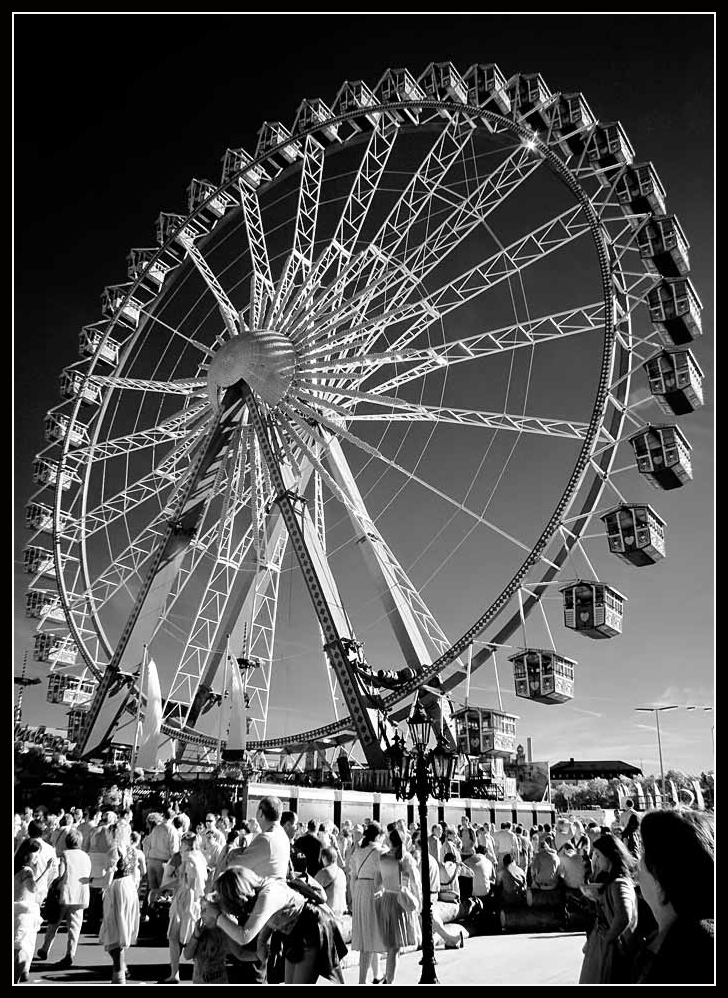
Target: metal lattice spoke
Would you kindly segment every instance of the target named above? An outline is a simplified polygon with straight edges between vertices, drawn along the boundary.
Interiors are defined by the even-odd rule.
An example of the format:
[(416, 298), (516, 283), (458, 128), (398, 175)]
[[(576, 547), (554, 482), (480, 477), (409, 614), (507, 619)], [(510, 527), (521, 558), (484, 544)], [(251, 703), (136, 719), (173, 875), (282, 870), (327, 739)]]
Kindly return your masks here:
[[(396, 349), (407, 346), (433, 323), (502, 282), (518, 275), (526, 268), (534, 265), (578, 238), (591, 232), (589, 222), (583, 219), (583, 207), (579, 205), (561, 213), (533, 231), (513, 242), (505, 249), (489, 257), (428, 294), (429, 318), (421, 318), (396, 338), (390, 347)], [(372, 348), (376, 340), (376, 335), (366, 345), (367, 350)]]
[[(500, 535), (521, 549), (530, 552), (529, 546), (517, 539), (462, 503), (458, 501), (393, 460), (382, 454), (379, 450), (343, 428), (340, 423), (334, 422), (323, 414), (298, 401), (298, 408), (309, 418), (315, 420), (336, 434), (405, 476), (411, 481), (415, 482), (472, 518)], [(311, 429), (306, 423), (294, 410), (282, 403), (282, 408), (304, 433), (310, 433)], [(340, 490), (334, 486), (332, 490), (338, 498), (342, 498)], [(341, 499), (346, 507), (350, 505), (345, 499)], [(327, 484), (331, 487), (328, 475)]]
[(99, 461), (121, 456), (161, 444), (184, 440), (192, 435), (202, 435), (206, 430), (210, 416), (209, 404), (205, 402), (191, 406), (166, 419), (156, 426), (119, 437), (76, 448), (68, 454), (67, 459), (70, 468), (75, 469), (89, 461)]

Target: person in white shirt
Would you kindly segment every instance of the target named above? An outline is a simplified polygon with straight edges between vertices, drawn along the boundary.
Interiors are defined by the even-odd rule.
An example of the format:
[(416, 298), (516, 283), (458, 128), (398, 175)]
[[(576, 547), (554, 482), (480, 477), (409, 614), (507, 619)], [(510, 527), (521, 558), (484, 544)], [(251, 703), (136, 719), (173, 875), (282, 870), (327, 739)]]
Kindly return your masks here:
[(172, 827), (173, 812), (169, 812), (169, 822), (163, 821), (161, 815), (154, 813), (148, 816), (148, 824), (152, 826), (149, 835), (145, 841), (150, 904), (155, 900), (161, 886), (165, 865), (179, 849), (179, 835), (176, 829)]
[(482, 898), (489, 896), (496, 879), (496, 872), (494, 863), (487, 857), (484, 846), (477, 846), (475, 854), (463, 859), (464, 866), (471, 870), (473, 875), (472, 896)]
[(496, 849), (499, 869), (503, 867), (503, 860), (505, 855), (510, 854), (513, 858), (519, 854), (520, 844), (518, 838), (512, 831), (510, 822), (503, 822), (500, 829), (496, 835)]
[(256, 819), (262, 829), (245, 848), (243, 865), (261, 877), (285, 879), (287, 875), (291, 848), (290, 839), (281, 826), (280, 820), (283, 813), (282, 803), (278, 797), (271, 796), (261, 799), (257, 812)]
[(201, 838), (200, 849), (205, 859), (208, 870), (214, 871), (220, 856), (226, 844), (226, 839), (224, 835), (217, 826), (217, 819), (215, 814), (208, 813), (205, 818), (205, 830)]
[(433, 856), (438, 863), (441, 862), (443, 845), (442, 840), (442, 830), (440, 824), (433, 824), (427, 840), (427, 844), (430, 855)]
[(46, 829), (43, 822), (33, 819), (28, 826), (28, 837), (38, 842), (40, 847), (38, 852), (34, 854), (34, 867), (36, 871), (35, 890), (35, 898), (41, 906), (47, 895), (50, 884), (58, 874), (58, 858), (54, 847), (43, 838)]

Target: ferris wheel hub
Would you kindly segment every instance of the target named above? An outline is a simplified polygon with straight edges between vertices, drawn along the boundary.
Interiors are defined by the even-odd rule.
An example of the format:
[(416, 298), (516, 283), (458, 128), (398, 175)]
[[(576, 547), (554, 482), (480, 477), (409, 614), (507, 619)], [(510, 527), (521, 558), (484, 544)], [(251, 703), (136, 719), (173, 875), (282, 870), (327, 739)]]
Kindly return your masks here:
[(219, 393), (221, 388), (228, 387), (244, 379), (252, 390), (269, 405), (275, 406), (283, 399), (290, 387), (295, 372), (296, 354), (291, 340), (284, 334), (276, 330), (264, 329), (246, 330), (223, 345), (215, 354), (208, 370), (207, 380), (208, 396), (214, 410), (219, 409)]

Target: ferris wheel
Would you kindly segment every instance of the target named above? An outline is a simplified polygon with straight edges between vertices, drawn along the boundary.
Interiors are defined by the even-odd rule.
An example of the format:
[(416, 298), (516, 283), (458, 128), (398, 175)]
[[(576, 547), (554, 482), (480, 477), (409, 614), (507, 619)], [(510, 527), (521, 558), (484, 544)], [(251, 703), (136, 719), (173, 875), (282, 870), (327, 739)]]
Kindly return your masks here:
[[(166, 694), (164, 732), (187, 758), (203, 758), (217, 745), (228, 648), (244, 670), (251, 748), (263, 759), (280, 752), (358, 744), (372, 767), (384, 766), (388, 721), (432, 681), (452, 695), (499, 653), (513, 661), (516, 695), (548, 704), (572, 697), (575, 662), (558, 653), (545, 606), (555, 593), (563, 604), (563, 625), (597, 639), (621, 632), (624, 597), (593, 566), (594, 549), (644, 567), (665, 556), (665, 523), (641, 495), (643, 480), (660, 490), (680, 487), (692, 478), (689, 443), (674, 419), (702, 405), (702, 372), (687, 344), (701, 334), (700, 302), (689, 278), (688, 244), (651, 162), (639, 162), (620, 122), (599, 122), (582, 94), (552, 92), (539, 74), (504, 75), (495, 64), (475, 65), (462, 74), (450, 63), (437, 63), (418, 75), (390, 69), (372, 89), (361, 81), (344, 83), (331, 104), (304, 99), (290, 129), (278, 122), (263, 123), (254, 152), (228, 148), (219, 181), (192, 180), (184, 212), (158, 216), (155, 247), (130, 250), (127, 282), (104, 289), (101, 319), (80, 331), (80, 359), (61, 372), (61, 403), (46, 416), (47, 447), (35, 458), (37, 491), (28, 505), (28, 614), (37, 618), (36, 656), (64, 675), (70, 703), (86, 702), (78, 748), (88, 753), (134, 720), (139, 665), (146, 647), (159, 665)], [(302, 692), (318, 705), (313, 725), (295, 707)], [(527, 621), (546, 635), (539, 648), (526, 638)]]

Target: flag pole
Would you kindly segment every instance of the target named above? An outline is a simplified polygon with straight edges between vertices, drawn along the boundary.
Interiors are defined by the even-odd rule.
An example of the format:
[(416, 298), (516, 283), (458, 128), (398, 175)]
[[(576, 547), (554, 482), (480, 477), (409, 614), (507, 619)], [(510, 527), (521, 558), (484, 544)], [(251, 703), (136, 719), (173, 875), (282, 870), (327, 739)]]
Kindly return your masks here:
[(148, 652), (148, 647), (145, 643), (143, 647), (143, 656), (140, 670), (139, 685), (139, 692), (136, 719), (134, 743), (133, 747), (132, 758), (131, 775), (130, 782), (133, 783), (135, 766), (137, 757), (138, 749), (139, 732), (143, 697), (144, 684)]
[(224, 700), (227, 681), (227, 676), (229, 657), (229, 634), (226, 638), (225, 657), (225, 661), (223, 674), (222, 697), (220, 708), (217, 749), (217, 762), (218, 768), (221, 764), (222, 738), (224, 708)]

